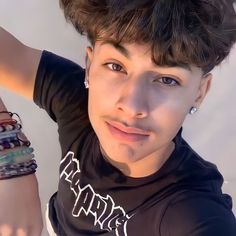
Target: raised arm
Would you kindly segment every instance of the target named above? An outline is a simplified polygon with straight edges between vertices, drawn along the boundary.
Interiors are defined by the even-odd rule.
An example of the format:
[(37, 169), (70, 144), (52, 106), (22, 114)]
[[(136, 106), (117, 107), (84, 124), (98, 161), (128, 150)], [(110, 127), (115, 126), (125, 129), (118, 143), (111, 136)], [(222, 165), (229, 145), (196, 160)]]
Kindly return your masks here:
[[(8, 178), (3, 177), (3, 174), (9, 171), (8, 169), (10, 164), (23, 163), (23, 159), (27, 160), (28, 156), (27, 155), (18, 157), (11, 161), (11, 163), (4, 163), (4, 154), (9, 154), (21, 149), (22, 151), (24, 148), (22, 145), (22, 149), (19, 147), (4, 150), (0, 149), (0, 235), (4, 236), (11, 235), (18, 236), (22, 235), (27, 236), (40, 236), (42, 231), (43, 225), (41, 210), (41, 206), (38, 189), (38, 183), (35, 174), (19, 175), (18, 177)], [(3, 143), (9, 142), (11, 141), (2, 142), (7, 139), (2, 137), (7, 134), (7, 130), (6, 132), (2, 129), (4, 121), (11, 119), (10, 115), (6, 113), (0, 113), (1, 132), (0, 133), (0, 142), (2, 147)], [(2, 101), (0, 96), (0, 112), (7, 110)]]
[(36, 74), (41, 55), (42, 52), (39, 50), (31, 48), (27, 46), (22, 43), (12, 35), (1, 27), (0, 28), (0, 86), (8, 89), (17, 94), (33, 100), (33, 94), (35, 79)]

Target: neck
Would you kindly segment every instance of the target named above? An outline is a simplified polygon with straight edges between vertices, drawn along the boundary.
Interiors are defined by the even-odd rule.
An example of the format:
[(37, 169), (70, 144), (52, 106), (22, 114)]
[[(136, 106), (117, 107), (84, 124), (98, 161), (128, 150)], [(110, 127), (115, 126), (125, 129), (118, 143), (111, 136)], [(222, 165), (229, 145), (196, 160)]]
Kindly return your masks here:
[(111, 164), (117, 168), (125, 175), (134, 178), (140, 178), (149, 176), (157, 172), (164, 164), (169, 158), (171, 155), (175, 148), (175, 144), (176, 143), (172, 142), (171, 143), (162, 148), (162, 149), (157, 157), (157, 155), (151, 155), (144, 158), (135, 162), (129, 163), (120, 163), (113, 160), (105, 153), (104, 149), (100, 146), (101, 151), (105, 159)]

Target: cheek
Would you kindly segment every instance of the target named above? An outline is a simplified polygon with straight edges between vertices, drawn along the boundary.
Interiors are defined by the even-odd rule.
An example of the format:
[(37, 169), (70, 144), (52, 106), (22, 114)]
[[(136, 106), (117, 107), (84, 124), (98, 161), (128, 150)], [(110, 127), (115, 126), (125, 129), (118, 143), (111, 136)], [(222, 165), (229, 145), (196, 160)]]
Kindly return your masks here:
[(102, 78), (102, 75), (95, 76), (91, 76), (90, 78), (91, 80), (89, 88), (88, 110), (91, 123), (96, 122), (99, 118), (101, 116), (107, 113), (105, 112), (107, 111), (111, 112), (113, 108), (115, 102), (114, 101), (114, 93), (115, 92), (110, 89), (108, 89), (106, 83), (105, 83)]
[(181, 125), (185, 118), (188, 112), (187, 107), (185, 106), (181, 103), (174, 101), (169, 101), (169, 102), (159, 105), (153, 113), (156, 117), (156, 119), (159, 119), (161, 123), (167, 126), (177, 126)]
[(151, 108), (152, 106), (152, 110), (157, 110), (157, 113), (162, 114), (166, 114), (169, 118), (173, 118), (177, 116), (184, 116), (188, 113), (192, 103), (192, 99), (190, 95), (190, 92), (188, 91), (184, 88), (176, 88), (176, 89), (164, 91), (158, 91), (158, 93), (155, 93), (155, 99), (153, 99), (154, 97), (151, 99), (152, 103)]
[(162, 101), (161, 99), (157, 105), (156, 103), (155, 109), (153, 109), (151, 116), (153, 118), (153, 122), (152, 123), (157, 125), (157, 132), (160, 128), (161, 132), (166, 129), (166, 135), (172, 137), (179, 129), (184, 121), (186, 117), (189, 112), (190, 103), (187, 98), (187, 97), (183, 95), (183, 92), (181, 97), (180, 95), (162, 97)]
[(100, 67), (98, 68), (95, 66), (91, 68), (91, 72), (89, 78), (89, 105), (92, 109), (92, 107), (96, 110), (111, 108), (112, 104), (113, 106), (118, 95), (118, 89), (119, 85), (113, 81), (115, 81), (115, 79), (110, 74)]
[(184, 97), (183, 95), (180, 97), (178, 97), (174, 99), (172, 99), (168, 105), (170, 108), (170, 110), (179, 115), (186, 115), (188, 113), (191, 102), (192, 103), (188, 97)]

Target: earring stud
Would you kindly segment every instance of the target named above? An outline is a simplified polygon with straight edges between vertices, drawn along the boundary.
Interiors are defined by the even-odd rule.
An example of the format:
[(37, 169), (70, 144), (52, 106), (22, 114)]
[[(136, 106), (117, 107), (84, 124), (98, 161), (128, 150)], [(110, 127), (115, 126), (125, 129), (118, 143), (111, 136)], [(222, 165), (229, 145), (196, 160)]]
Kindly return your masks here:
[(192, 107), (189, 113), (192, 115), (196, 113), (198, 110), (196, 107)]
[(84, 83), (86, 89), (90, 88), (89, 87), (89, 84), (87, 80), (85, 80)]

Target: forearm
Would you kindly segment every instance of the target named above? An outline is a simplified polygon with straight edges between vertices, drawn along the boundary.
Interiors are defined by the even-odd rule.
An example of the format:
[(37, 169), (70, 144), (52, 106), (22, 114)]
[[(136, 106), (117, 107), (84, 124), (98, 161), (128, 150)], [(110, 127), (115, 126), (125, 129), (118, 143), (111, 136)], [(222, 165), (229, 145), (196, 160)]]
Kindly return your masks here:
[[(9, 129), (18, 133), (14, 139), (17, 139), (20, 130), (12, 129), (13, 125), (10, 123), (15, 120), (7, 113), (1, 113), (7, 110), (3, 102), (0, 97), (0, 170), (0, 235), (9, 235), (9, 231), (13, 235), (18, 235), (19, 230), (24, 231), (24, 235), (30, 236), (31, 235), (40, 236), (42, 231), (43, 225), (41, 210), (41, 204), (39, 194), (37, 178), (36, 179), (35, 171), (28, 171), (29, 166), (26, 165), (27, 161), (27, 155), (21, 155), (13, 156), (9, 163), (5, 163), (4, 155), (9, 154), (14, 154), (18, 151), (23, 151), (27, 149), (23, 141), (22, 146), (14, 147), (17, 144), (10, 138), (3, 138), (4, 136), (8, 136)], [(6, 142), (13, 143), (11, 147), (6, 147)], [(24, 166), (24, 173), (21, 172), (22, 166)]]
[[(22, 126), (20, 118), (15, 112), (15, 114), (8, 112), (3, 102), (0, 97), (0, 180), (17, 177), (34, 173), (37, 167), (36, 160), (35, 162), (33, 151), (35, 150), (29, 145), (31, 145), (29, 141), (25, 136), (22, 131)], [(15, 119), (14, 115), (17, 117)]]
[(16, 94), (24, 96), (28, 98), (32, 99), (33, 95), (33, 91), (35, 79), (36, 74), (41, 55), (41, 51), (36, 49), (31, 48), (26, 46), (17, 39), (7, 31), (0, 27), (0, 85), (16, 93)]
[[(5, 119), (9, 119), (12, 117), (7, 113), (0, 113), (0, 120)], [(0, 112), (3, 111), (7, 111), (7, 109), (2, 100), (0, 96)]]
[(2, 180), (0, 182), (0, 235), (9, 235), (9, 231), (13, 233), (10, 235), (20, 235), (15, 232), (22, 230), (24, 230), (24, 234), (21, 235), (30, 236), (40, 236), (43, 228), (43, 222), (41, 208), (41, 202), (39, 197), (38, 186), (37, 180), (35, 174), (25, 176), (14, 179)]

